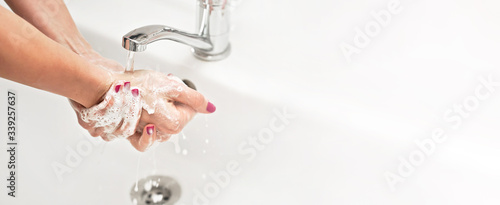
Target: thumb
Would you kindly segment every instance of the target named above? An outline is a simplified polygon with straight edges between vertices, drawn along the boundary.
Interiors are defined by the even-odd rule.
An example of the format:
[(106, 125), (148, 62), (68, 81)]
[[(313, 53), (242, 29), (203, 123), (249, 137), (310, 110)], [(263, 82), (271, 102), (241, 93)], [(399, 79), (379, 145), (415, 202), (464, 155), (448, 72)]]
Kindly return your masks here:
[(156, 139), (156, 128), (154, 124), (149, 124), (145, 126), (143, 130), (142, 135), (136, 132), (136, 133), (128, 138), (127, 138), (130, 142), (134, 148), (141, 152), (143, 152), (147, 150), (154, 143)]

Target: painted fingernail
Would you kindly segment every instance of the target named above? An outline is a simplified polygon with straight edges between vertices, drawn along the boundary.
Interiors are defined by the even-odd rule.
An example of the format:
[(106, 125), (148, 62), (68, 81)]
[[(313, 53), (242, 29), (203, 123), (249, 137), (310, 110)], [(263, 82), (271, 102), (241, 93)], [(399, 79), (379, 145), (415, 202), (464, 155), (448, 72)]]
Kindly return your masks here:
[(137, 89), (132, 89), (131, 92), (134, 97), (137, 97), (139, 94), (139, 90)]
[(206, 110), (211, 113), (215, 112), (216, 111), (216, 107), (210, 102), (209, 101), (206, 109)]
[(130, 90), (130, 82), (125, 82), (124, 84), (124, 88), (126, 91)]
[(154, 131), (154, 126), (152, 125), (150, 126), (148, 126), (146, 130), (147, 130), (147, 134), (150, 135), (152, 135)]
[(118, 93), (121, 87), (121, 85), (116, 85), (115, 88), (115, 92)]

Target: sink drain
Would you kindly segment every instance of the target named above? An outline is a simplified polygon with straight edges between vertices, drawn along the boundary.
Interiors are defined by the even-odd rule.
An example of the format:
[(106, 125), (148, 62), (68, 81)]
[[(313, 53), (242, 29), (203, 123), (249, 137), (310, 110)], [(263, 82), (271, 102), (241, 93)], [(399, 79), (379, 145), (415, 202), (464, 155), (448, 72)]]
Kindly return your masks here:
[(172, 205), (179, 200), (181, 192), (180, 186), (175, 179), (165, 176), (149, 176), (138, 181), (138, 183), (133, 185), (130, 193), (133, 204), (138, 205)]

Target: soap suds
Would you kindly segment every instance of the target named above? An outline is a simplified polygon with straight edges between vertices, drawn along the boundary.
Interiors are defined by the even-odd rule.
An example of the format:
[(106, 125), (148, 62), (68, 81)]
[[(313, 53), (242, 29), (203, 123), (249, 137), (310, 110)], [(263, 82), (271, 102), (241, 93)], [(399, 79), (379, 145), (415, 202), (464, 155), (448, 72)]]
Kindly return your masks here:
[(120, 90), (118, 93), (114, 89), (116, 85), (123, 85), (125, 81), (119, 81), (114, 84), (106, 94), (104, 100), (100, 103), (87, 109), (82, 107), (77, 107), (75, 110), (79, 111), (82, 121), (89, 124), (92, 124), (95, 129), (102, 128), (103, 130), (102, 137), (108, 140), (113, 140), (117, 138), (126, 138), (134, 134), (141, 115), (142, 107), (142, 103), (140, 95), (136, 97), (133, 96), (129, 89)]

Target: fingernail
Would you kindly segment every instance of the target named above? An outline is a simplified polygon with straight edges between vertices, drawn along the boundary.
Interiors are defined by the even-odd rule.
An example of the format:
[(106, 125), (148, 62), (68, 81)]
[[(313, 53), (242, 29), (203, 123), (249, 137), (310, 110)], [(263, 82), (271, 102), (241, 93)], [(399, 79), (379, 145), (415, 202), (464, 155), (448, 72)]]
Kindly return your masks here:
[(153, 126), (148, 126), (146, 130), (147, 130), (147, 134), (150, 135), (152, 135), (154, 131), (154, 126), (152, 125)]
[(209, 101), (206, 109), (206, 110), (211, 113), (215, 112), (216, 111), (216, 107), (210, 102)]
[(115, 92), (118, 93), (120, 89), (121, 85), (116, 85), (115, 88)]
[(125, 82), (124, 84), (124, 88), (126, 91), (130, 90), (130, 82)]
[(132, 89), (131, 91), (133, 96), (136, 97), (139, 95), (139, 90), (137, 89)]

